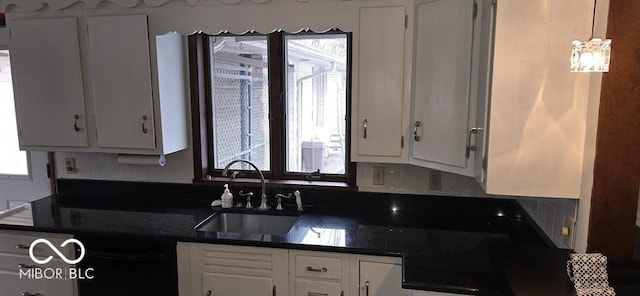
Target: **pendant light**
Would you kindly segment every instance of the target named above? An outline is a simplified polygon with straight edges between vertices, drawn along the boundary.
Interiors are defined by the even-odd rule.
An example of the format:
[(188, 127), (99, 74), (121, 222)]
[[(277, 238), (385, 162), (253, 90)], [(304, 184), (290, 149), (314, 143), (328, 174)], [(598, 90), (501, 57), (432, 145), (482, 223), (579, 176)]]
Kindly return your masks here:
[(594, 35), (597, 0), (594, 1), (591, 36), (588, 41), (574, 40), (572, 43), (572, 50), (570, 62), (571, 66), (571, 72), (608, 72), (609, 70), (610, 55), (611, 49), (611, 39), (607, 39), (595, 38)]

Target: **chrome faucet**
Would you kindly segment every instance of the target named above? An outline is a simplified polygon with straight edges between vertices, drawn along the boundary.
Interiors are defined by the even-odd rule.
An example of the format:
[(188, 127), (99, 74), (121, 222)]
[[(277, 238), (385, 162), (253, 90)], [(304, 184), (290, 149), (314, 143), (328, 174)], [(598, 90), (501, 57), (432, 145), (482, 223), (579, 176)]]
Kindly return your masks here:
[(227, 172), (230, 167), (234, 164), (240, 162), (246, 163), (252, 167), (255, 171), (257, 171), (260, 177), (261, 181), (261, 205), (257, 208), (261, 210), (265, 210), (269, 209), (267, 202), (266, 186), (264, 176), (263, 174), (257, 166), (251, 162), (246, 160), (241, 159), (237, 159), (237, 160), (232, 161), (226, 165), (222, 172), (222, 176), (225, 177), (227, 176)]

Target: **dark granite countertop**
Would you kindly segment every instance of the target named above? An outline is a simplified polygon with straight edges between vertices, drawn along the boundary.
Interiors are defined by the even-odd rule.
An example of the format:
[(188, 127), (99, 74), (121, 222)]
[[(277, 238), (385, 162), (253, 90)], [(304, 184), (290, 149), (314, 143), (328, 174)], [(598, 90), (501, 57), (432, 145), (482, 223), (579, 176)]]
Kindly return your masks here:
[[(114, 237), (130, 237), (177, 241), (213, 243), (364, 254), (403, 257), (403, 288), (475, 295), (508, 295), (512, 293), (504, 269), (498, 269), (489, 251), (492, 247), (514, 248), (525, 246), (547, 249), (552, 253), (560, 250), (549, 247), (520, 212), (517, 206), (510, 200), (472, 199), (456, 200), (456, 198), (430, 197), (428, 206), (417, 204), (421, 209), (417, 212), (410, 199), (395, 197), (390, 201), (382, 201), (365, 210), (354, 206), (345, 208), (307, 207), (287, 235), (266, 235), (194, 231), (194, 225), (215, 213), (206, 200), (192, 199), (143, 198), (139, 199), (128, 196), (108, 197), (74, 194), (59, 194), (31, 202), (23, 211), (31, 211), (32, 223), (12, 223), (0, 216), (0, 228), (35, 231), (67, 233), (77, 235), (88, 234)], [(459, 215), (452, 215), (451, 210), (456, 207)], [(294, 210), (284, 210), (290, 214), (299, 214)], [(313, 199), (313, 193), (309, 193), (309, 199)], [(471, 205), (461, 207), (461, 203)]]

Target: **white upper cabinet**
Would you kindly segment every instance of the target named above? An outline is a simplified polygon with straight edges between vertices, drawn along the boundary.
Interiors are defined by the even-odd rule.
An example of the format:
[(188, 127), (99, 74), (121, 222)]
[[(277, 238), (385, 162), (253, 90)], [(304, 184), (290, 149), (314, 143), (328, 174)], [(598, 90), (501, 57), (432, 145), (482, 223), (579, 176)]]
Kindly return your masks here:
[(475, 84), (472, 86), (472, 66), (477, 56), (474, 46), (475, 36), (475, 26), (477, 15), (475, 0), (417, 0), (416, 5), (416, 16), (413, 96), (411, 150), (410, 164), (466, 175), (473, 176), (473, 145), (476, 133), (472, 132), (475, 122)]
[(410, 88), (410, 68), (407, 64), (411, 54), (411, 31), (406, 28), (409, 10), (404, 1), (363, 1), (358, 9), (357, 27), (354, 31), (353, 88), (352, 139), (352, 161), (362, 161), (407, 163), (407, 154), (404, 136), (407, 129)]
[(149, 50), (149, 38), (147, 30), (147, 19), (145, 15), (133, 15), (129, 16), (111, 16), (89, 17), (87, 21), (88, 29), (89, 51), (91, 67), (97, 138), (97, 146), (104, 148), (125, 148), (152, 149), (156, 148)]
[[(186, 65), (186, 45), (184, 36), (172, 33), (159, 36), (149, 35), (146, 15), (89, 16), (85, 17), (50, 18), (38, 18), (39, 12), (22, 15), (18, 13), (11, 14), (8, 22), (11, 32), (10, 46), (22, 149), (31, 150), (99, 152), (156, 155), (166, 155), (188, 147), (187, 106), (188, 83)], [(79, 14), (78, 10), (70, 8), (63, 15)]]
[[(498, 1), (495, 13), (495, 27), (492, 32), (483, 32), (483, 39), (491, 44), (483, 46), (484, 65), (481, 76), (480, 88), (484, 90), (483, 106), (478, 107), (478, 120), (487, 130), (478, 161), (486, 170), (478, 170), (477, 177), (487, 193), (521, 196), (579, 198), (585, 145), (586, 120), (590, 75), (571, 73), (569, 69), (570, 41), (576, 38), (584, 38), (590, 35), (593, 5), (586, 3), (536, 0), (532, 1)], [(492, 11), (491, 4), (487, 2), (482, 11)]]
[(10, 22), (11, 37), (10, 42), (10, 50), (17, 116), (19, 123), (20, 149), (36, 149), (43, 146), (76, 147), (88, 147), (83, 85), (82, 68), (78, 35), (78, 20), (74, 17), (67, 18), (14, 20)]

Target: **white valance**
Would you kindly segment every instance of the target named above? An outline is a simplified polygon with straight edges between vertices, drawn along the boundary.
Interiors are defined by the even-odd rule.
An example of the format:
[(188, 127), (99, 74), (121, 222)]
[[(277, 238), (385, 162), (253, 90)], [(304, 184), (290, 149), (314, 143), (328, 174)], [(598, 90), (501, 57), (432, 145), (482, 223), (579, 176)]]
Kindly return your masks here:
[[(199, 32), (214, 34), (225, 32), (240, 34), (252, 31), (260, 33), (269, 33), (277, 30), (281, 30), (292, 33), (307, 29), (317, 32), (324, 32), (331, 29), (339, 29), (346, 32), (351, 32), (354, 28), (354, 18), (357, 14), (353, 1), (311, 0), (307, 1), (299, 0), (48, 0), (0, 0), (0, 7), (4, 7), (9, 16), (14, 17), (21, 12), (47, 10), (66, 10), (83, 9), (87, 11), (87, 16), (103, 14), (100, 9), (107, 8), (109, 13), (121, 13), (125, 14), (138, 13), (148, 15), (149, 34), (162, 35), (168, 32), (176, 32), (187, 35)], [(47, 17), (56, 14), (47, 12)]]

